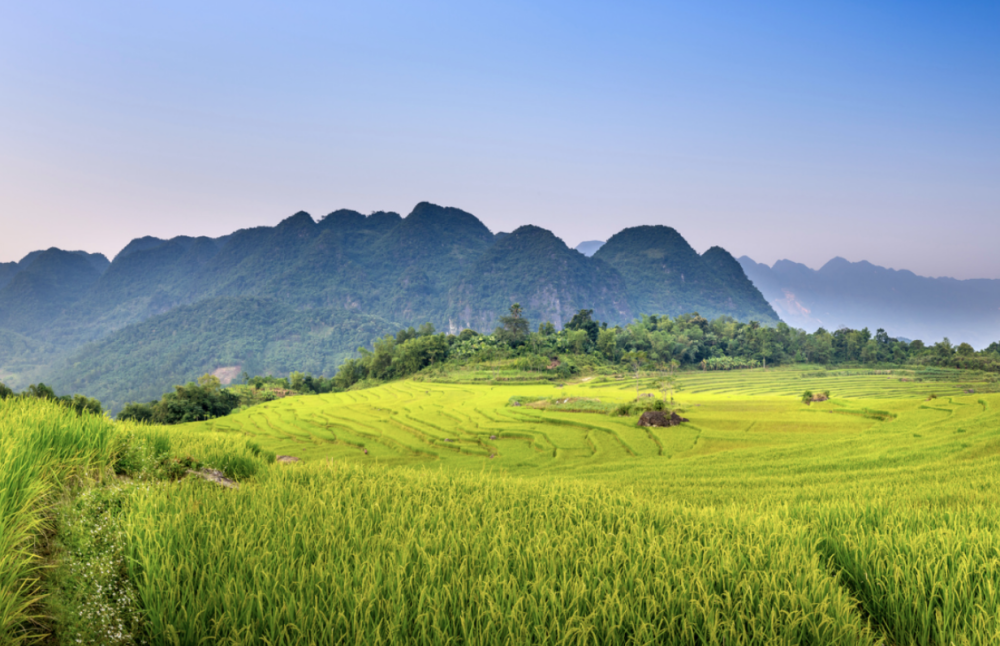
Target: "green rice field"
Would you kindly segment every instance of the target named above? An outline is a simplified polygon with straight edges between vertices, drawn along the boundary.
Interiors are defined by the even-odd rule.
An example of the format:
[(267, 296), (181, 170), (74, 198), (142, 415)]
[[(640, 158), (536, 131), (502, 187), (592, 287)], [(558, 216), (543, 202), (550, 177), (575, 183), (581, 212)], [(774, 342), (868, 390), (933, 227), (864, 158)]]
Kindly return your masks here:
[[(167, 429), (134, 428), (136, 436), (169, 433), (171, 453), (219, 464), (233, 454), (249, 466), (235, 491), (193, 478), (121, 485), (121, 548), (141, 619), (135, 634), (116, 643), (187, 644), (1000, 644), (1000, 397), (981, 376), (948, 372), (922, 377), (887, 372), (778, 370), (679, 373), (673, 392), (664, 389), (661, 376), (599, 376), (564, 385), (402, 381), (366, 390), (279, 400), (208, 422)], [(615, 417), (598, 411), (644, 394), (673, 397), (688, 422), (672, 428), (641, 428), (634, 417)], [(832, 394), (827, 402), (801, 403), (805, 390)], [(302, 458), (294, 464), (269, 463), (267, 451)]]

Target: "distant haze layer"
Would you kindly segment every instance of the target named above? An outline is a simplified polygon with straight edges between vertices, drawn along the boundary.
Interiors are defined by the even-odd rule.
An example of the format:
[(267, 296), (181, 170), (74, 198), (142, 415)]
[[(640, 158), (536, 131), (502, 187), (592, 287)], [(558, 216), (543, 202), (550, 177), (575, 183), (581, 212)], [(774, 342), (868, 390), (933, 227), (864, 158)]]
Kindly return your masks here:
[(1000, 280), (933, 278), (919, 276), (910, 271), (889, 269), (866, 262), (850, 262), (837, 256), (818, 270), (787, 260), (777, 261), (772, 268), (745, 256), (738, 259), (745, 273), (787, 324), (812, 332), (821, 326), (832, 332), (841, 327), (860, 329), (867, 327), (873, 332), (883, 327), (891, 336), (936, 343), (946, 337), (955, 342), (967, 342), (979, 350), (1000, 339)]

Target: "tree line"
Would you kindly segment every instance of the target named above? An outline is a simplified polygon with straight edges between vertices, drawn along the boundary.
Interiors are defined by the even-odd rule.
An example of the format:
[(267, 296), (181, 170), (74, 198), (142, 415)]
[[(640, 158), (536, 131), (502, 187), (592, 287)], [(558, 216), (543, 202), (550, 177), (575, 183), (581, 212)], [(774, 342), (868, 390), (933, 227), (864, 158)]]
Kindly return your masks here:
[(845, 328), (831, 332), (821, 328), (811, 334), (782, 323), (770, 328), (753, 321), (744, 323), (727, 316), (709, 320), (695, 313), (675, 317), (646, 315), (628, 325), (612, 327), (593, 318), (593, 310), (579, 310), (560, 330), (551, 322), (543, 322), (533, 330), (520, 305), (515, 303), (491, 335), (467, 329), (457, 334), (438, 333), (430, 323), (403, 329), (375, 340), (370, 348), (358, 348), (359, 356), (345, 361), (331, 378), (296, 371), (285, 377), (243, 375), (243, 385), (223, 389), (217, 378), (208, 375), (164, 395), (160, 401), (128, 404), (118, 417), (162, 424), (175, 424), (224, 416), (236, 409), (290, 394), (319, 394), (369, 386), (413, 375), (424, 370), (507, 360), (511, 368), (538, 371), (560, 380), (585, 369), (602, 367), (626, 370), (662, 370), (666, 369), (737, 370), (790, 364), (931, 366), (1000, 372), (1000, 341), (977, 353), (968, 343), (953, 345), (947, 338), (932, 345), (890, 337), (882, 328), (872, 332)]
[(103, 409), (100, 401), (80, 394), (57, 396), (52, 388), (43, 383), (29, 385), (23, 392), (17, 393), (4, 384), (0, 382), (0, 400), (17, 397), (24, 398), (46, 399), (59, 403), (73, 410), (79, 414), (86, 412), (99, 415), (103, 414)]
[(371, 349), (359, 348), (360, 356), (345, 362), (329, 382), (332, 390), (344, 390), (366, 382), (374, 383), (406, 377), (432, 366), (515, 359), (511, 367), (526, 369), (546, 369), (563, 378), (582, 365), (651, 369), (688, 367), (709, 370), (728, 370), (797, 363), (829, 365), (860, 364), (920, 365), (1000, 372), (1000, 341), (977, 353), (968, 343), (953, 345), (947, 338), (932, 345), (890, 337), (882, 328), (873, 334), (866, 328), (859, 330), (844, 328), (831, 332), (821, 328), (811, 334), (779, 322), (775, 327), (763, 326), (754, 321), (743, 323), (725, 315), (710, 321), (695, 313), (674, 317), (647, 315), (629, 325), (612, 327), (593, 318), (593, 310), (580, 310), (559, 330), (550, 322), (543, 322), (533, 331), (519, 304), (514, 304), (493, 333), (486, 336), (467, 329), (456, 335), (438, 334), (429, 323), (375, 340)]

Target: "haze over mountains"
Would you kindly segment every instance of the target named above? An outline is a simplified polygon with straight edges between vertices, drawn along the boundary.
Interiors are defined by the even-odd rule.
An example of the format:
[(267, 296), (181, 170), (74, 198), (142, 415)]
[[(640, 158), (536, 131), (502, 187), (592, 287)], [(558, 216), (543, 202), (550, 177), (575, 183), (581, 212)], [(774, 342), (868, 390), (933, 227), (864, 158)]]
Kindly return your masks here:
[(983, 279), (963, 280), (921, 277), (909, 271), (883, 268), (864, 261), (850, 262), (842, 258), (834, 258), (818, 270), (787, 260), (780, 260), (770, 267), (743, 256), (738, 260), (745, 273), (786, 323), (811, 332), (822, 326), (832, 332), (841, 327), (878, 329), (883, 327), (891, 336), (922, 340), (926, 343), (936, 342), (947, 336), (954, 342), (967, 342), (979, 350), (1000, 339), (1000, 280)]
[(575, 247), (576, 250), (588, 257), (592, 256), (606, 243), (603, 241), (583, 241)]
[(61, 392), (86, 392), (114, 410), (127, 401), (153, 399), (172, 386), (223, 367), (259, 374), (299, 370), (329, 374), (359, 347), (402, 326), (432, 322), (440, 331), (491, 330), (513, 302), (520, 302), (533, 326), (548, 320), (561, 327), (579, 309), (594, 309), (594, 317), (612, 324), (627, 323), (645, 313), (676, 315), (696, 311), (709, 318), (725, 315), (775, 325), (778, 317), (730, 254), (717, 247), (700, 256), (675, 230), (662, 226), (625, 229), (590, 257), (571, 249), (549, 231), (530, 225), (495, 235), (471, 213), (421, 202), (407, 217), (383, 211), (367, 215), (339, 209), (318, 221), (302, 211), (274, 226), (245, 229), (220, 238), (136, 238), (109, 263), (103, 256), (52, 249), (0, 266), (0, 379), (18, 387), (43, 379)]

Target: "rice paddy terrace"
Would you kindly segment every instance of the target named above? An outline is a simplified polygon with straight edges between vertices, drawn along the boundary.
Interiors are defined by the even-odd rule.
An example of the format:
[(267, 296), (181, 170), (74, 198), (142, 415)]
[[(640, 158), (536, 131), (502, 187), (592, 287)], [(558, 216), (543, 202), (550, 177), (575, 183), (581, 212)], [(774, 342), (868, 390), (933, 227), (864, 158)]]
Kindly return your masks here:
[[(334, 627), (307, 613), (314, 633), (345, 643), (804, 644), (1000, 644), (1000, 398), (992, 382), (954, 372), (922, 378), (882, 372), (773, 370), (681, 374), (675, 396), (689, 422), (673, 428), (638, 428), (635, 418), (601, 414), (593, 409), (661, 391), (663, 380), (601, 377), (566, 385), (399, 382), (368, 390), (277, 401), (191, 428), (189, 432), (248, 438), (278, 452), (305, 458), (263, 486), (281, 514), (302, 516), (298, 529), (276, 529), (277, 521), (241, 518), (255, 507), (224, 503), (207, 531), (216, 537), (262, 533), (252, 548), (266, 555), (288, 543), (339, 555), (326, 583), (315, 566), (273, 555), (274, 567), (290, 568), (270, 585), (284, 585), (295, 602), (309, 604), (315, 592), (296, 587), (306, 579), (357, 611)], [(173, 558), (143, 566), (165, 582), (196, 559), (209, 578), (253, 568), (217, 555), (246, 547), (233, 543), (221, 552), (191, 542)], [(192, 626), (186, 634), (236, 635), (241, 625), (263, 625), (275, 617), (232, 619), (233, 604), (220, 604), (206, 594), (195, 605), (226, 621)], [(160, 499), (157, 514), (182, 513), (204, 497)], [(831, 392), (831, 400), (807, 405), (800, 402), (803, 391)], [(229, 594), (260, 594), (252, 585), (227, 583)], [(181, 617), (161, 601), (164, 616)], [(298, 495), (287, 488), (298, 477)]]
[[(720, 373), (683, 372), (672, 395), (691, 422), (672, 428), (641, 428), (634, 417), (616, 417), (593, 410), (594, 404), (624, 402), (640, 396), (663, 397), (662, 380), (652, 376), (640, 379), (599, 377), (568, 385), (501, 385), (404, 381), (366, 390), (280, 400), (193, 427), (248, 436), (271, 450), (310, 459), (325, 458), (380, 463), (505, 470), (524, 475), (605, 471), (620, 476), (619, 469), (640, 467), (688, 470), (698, 465), (684, 464), (685, 459), (719, 454), (714, 463), (736, 460), (741, 468), (757, 457), (772, 463), (793, 454), (815, 460), (856, 460), (903, 451), (911, 461), (923, 452), (936, 459), (942, 449), (960, 452), (979, 436), (972, 430), (997, 422), (996, 412), (987, 401), (995, 395), (974, 394), (976, 384), (952, 382), (916, 382), (887, 373), (761, 370)], [(799, 400), (803, 390), (831, 391), (831, 401), (805, 406)], [(511, 405), (512, 400), (543, 399), (547, 405)]]
[[(882, 646), (1000, 643), (1000, 399), (986, 376), (944, 371), (933, 374), (782, 370), (679, 374), (673, 395), (689, 422), (670, 428), (639, 428), (636, 418), (605, 414), (617, 404), (665, 392), (662, 377), (595, 377), (562, 386), (535, 383), (489, 384), (461, 374), (453, 383), (410, 380), (359, 391), (282, 399), (213, 421), (179, 427), (143, 427), (93, 417), (79, 433), (100, 440), (94, 461), (107, 460), (125, 436), (138, 465), (193, 458), (212, 466), (241, 465), (239, 489), (225, 489), (199, 479), (117, 481), (92, 489), (75, 504), (98, 510), (91, 525), (105, 532), (99, 555), (80, 556), (78, 582), (111, 545), (120, 567), (111, 571), (128, 593), (107, 598), (104, 609), (130, 598), (123, 624), (105, 625), (103, 611), (87, 614), (109, 587), (88, 588), (79, 622), (58, 643), (160, 644), (622, 644), (744, 645), (855, 644)], [(17, 401), (0, 421), (0, 465), (27, 449), (56, 460), (45, 439), (73, 429), (54, 408)], [(31, 596), (14, 571), (0, 586)], [(303, 458), (289, 465), (269, 462), (266, 450)], [(805, 390), (831, 393), (830, 401), (802, 404)]]

